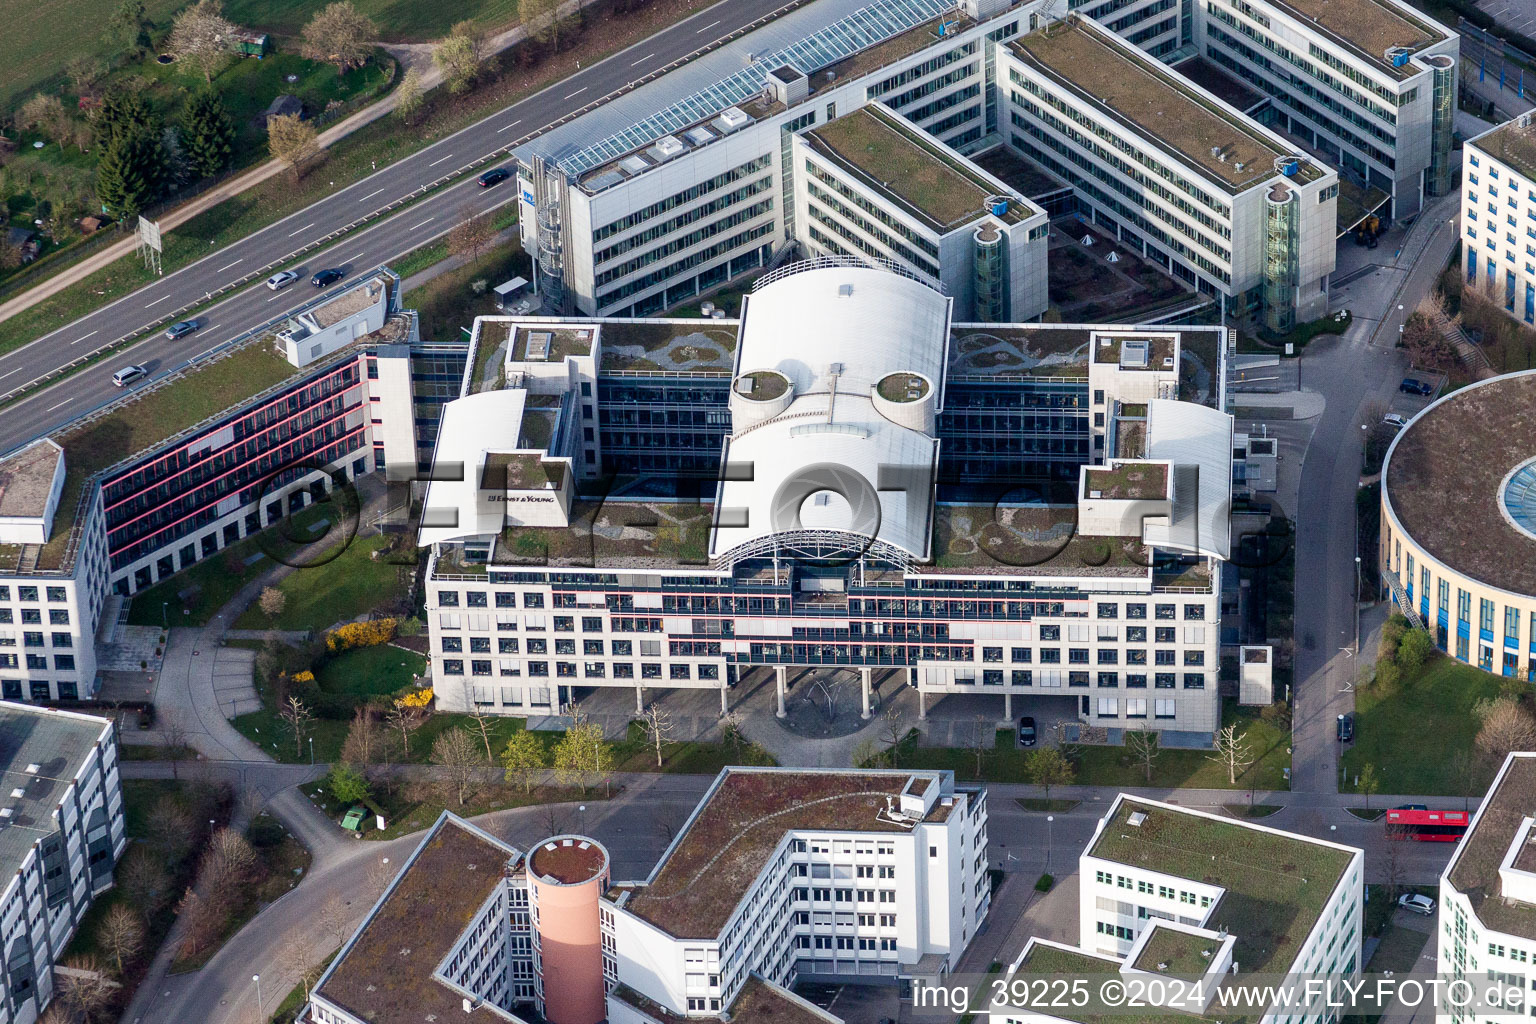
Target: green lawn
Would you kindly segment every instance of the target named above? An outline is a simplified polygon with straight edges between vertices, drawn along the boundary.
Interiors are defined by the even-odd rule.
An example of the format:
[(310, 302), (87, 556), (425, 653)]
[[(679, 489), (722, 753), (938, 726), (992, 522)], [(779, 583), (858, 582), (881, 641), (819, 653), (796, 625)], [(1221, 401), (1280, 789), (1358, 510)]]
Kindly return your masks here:
[[(497, 247), (478, 260), (443, 273), (402, 296), (404, 308), (417, 310), (423, 339), (444, 342), (457, 341), (462, 337), (459, 327), (470, 327), (476, 316), (496, 314), (495, 301), (489, 288), (516, 276), (528, 277), (531, 273), (531, 263), (515, 239)], [(477, 280), (485, 280), (488, 287), (477, 295), (470, 286)], [(508, 209), (515, 214), (515, 206)]]
[[(378, 39), (388, 42), (421, 42), (434, 41), (447, 34), (452, 25), (463, 20), (470, 20), (487, 29), (501, 29), (515, 24), (519, 18), (517, 0), (459, 0), (455, 3), (441, 5), (401, 0), (356, 0), (355, 5), (359, 11), (373, 20), (379, 29)], [(233, 0), (224, 7), (225, 15), (238, 23), (286, 35), (298, 35), (312, 15), (326, 6), (329, 0)]]
[[(1238, 722), (1252, 749), (1255, 762), (1238, 776), (1235, 784), (1229, 781), (1226, 767), (1211, 760), (1213, 751), (1164, 748), (1158, 756), (1150, 783), (1123, 746), (1078, 746), (1076, 784), (1124, 787), (1150, 786), (1176, 788), (1248, 789), (1251, 783), (1264, 790), (1288, 789), (1283, 770), (1290, 765), (1289, 732), (1262, 721), (1254, 709), (1240, 708), (1229, 700), (1225, 707), (1225, 723)], [(1030, 751), (1017, 749), (1014, 730), (1004, 729), (997, 732), (996, 746), (984, 754), (982, 779), (993, 782), (1028, 783), (1027, 760)], [(976, 758), (974, 750), (907, 746), (900, 757), (900, 768), (951, 768), (959, 779), (976, 779)]]
[(317, 682), (321, 689), (329, 692), (359, 695), (389, 694), (411, 684), (415, 677), (426, 671), (426, 660), (422, 655), (386, 644), (372, 647), (358, 648), (343, 652), (326, 662), (317, 674)]
[[(80, 55), (105, 55), (108, 48), (99, 38), (111, 15), (118, 8), (118, 0), (33, 0), (6, 6), (4, 35), (6, 56), (0, 62), (0, 109), (8, 110), (34, 91), (57, 89), (63, 85), (63, 70), (68, 61)], [(172, 14), (185, 5), (185, 0), (145, 0), (146, 15), (159, 28), (168, 28)]]
[[(1470, 712), (1477, 700), (1498, 695), (1500, 678), (1444, 656), (1436, 656), (1413, 680), (1405, 680), (1398, 693), (1384, 697), (1368, 688), (1356, 692), (1356, 739), (1343, 757), (1348, 791), (1364, 764), (1374, 764), (1381, 780), (1380, 793), (1464, 796), (1468, 792), (1480, 794), (1492, 777), (1480, 770), (1472, 780), (1457, 780), (1451, 764), (1456, 751), (1473, 751), (1478, 724)], [(1420, 742), (1415, 739), (1432, 738), (1432, 742)]]
[[(285, 608), (275, 617), (268, 617), (255, 602), (235, 622), (235, 628), (321, 631), (371, 611), (386, 609), (405, 594), (413, 579), (415, 567), (414, 552), (403, 565), (396, 557), (381, 553), (377, 560), (372, 555), (389, 547), (387, 537), (353, 537), (349, 543), (338, 542), (336, 554), (311, 566), (294, 570), (275, 586), (286, 598)], [(302, 534), (290, 533), (298, 542), (303, 540)]]

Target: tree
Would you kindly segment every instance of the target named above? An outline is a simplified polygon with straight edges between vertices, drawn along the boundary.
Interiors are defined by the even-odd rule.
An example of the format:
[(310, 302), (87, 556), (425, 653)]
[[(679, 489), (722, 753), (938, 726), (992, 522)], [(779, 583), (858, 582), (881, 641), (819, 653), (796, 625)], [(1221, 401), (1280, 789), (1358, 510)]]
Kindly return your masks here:
[(337, 800), (345, 805), (360, 804), (367, 800), (369, 793), (369, 785), (367, 779), (350, 763), (342, 762), (333, 765), (326, 779), (326, 786)]
[(153, 26), (148, 17), (144, 0), (122, 0), (108, 22), (103, 34), (103, 39), (112, 45), (136, 54), (148, 49), (151, 44), (150, 31)]
[(73, 119), (65, 108), (61, 99), (55, 95), (39, 93), (27, 100), (17, 112), (16, 121), (24, 129), (37, 130), (59, 145), (61, 151), (65, 144), (73, 139)]
[(396, 112), (407, 125), (412, 124), (415, 117), (420, 111), (424, 102), (424, 97), (420, 82), (420, 74), (414, 67), (405, 72), (396, 88)]
[(354, 66), (359, 67), (369, 59), (373, 51), (372, 41), (378, 37), (378, 30), (372, 21), (360, 12), (349, 2), (342, 1), (330, 4), (315, 14), (302, 31), (302, 55), (310, 59), (337, 64), (339, 76)]
[(282, 614), (286, 606), (286, 594), (274, 587), (265, 587), (261, 590), (258, 603), (261, 610), (268, 618), (273, 619)]
[(306, 1003), (310, 995), (310, 987), (319, 977), (321, 964), (316, 952), (312, 938), (304, 929), (299, 928), (290, 933), (278, 947), (277, 958), (279, 969), (296, 978), (304, 990), (304, 996)]
[(483, 706), (474, 701), (468, 682), (465, 683), (465, 692), (467, 713), (471, 720), (471, 731), (479, 736), (484, 748), (484, 764), (493, 764), (495, 759), (490, 738), (493, 719)]
[(1396, 662), (1383, 659), (1375, 663), (1372, 681), (1373, 686), (1382, 696), (1390, 696), (1396, 694), (1400, 686), (1402, 675), (1402, 671)]
[(1435, 650), (1431, 634), (1426, 629), (1414, 629), (1405, 633), (1399, 643), (1395, 661), (1405, 674), (1414, 675), (1423, 667)]
[(887, 755), (891, 769), (899, 767), (900, 747), (906, 736), (907, 732), (903, 714), (899, 708), (893, 705), (883, 713), (882, 733), (887, 745)]
[(1502, 762), (1510, 752), (1529, 750), (1536, 746), (1536, 721), (1518, 702), (1505, 698), (1480, 701), (1474, 707), (1474, 713), (1482, 722), (1475, 740), (1476, 747), (1489, 761)]
[(874, 768), (883, 766), (884, 754), (875, 738), (865, 737), (856, 744), (851, 753), (851, 765), (855, 768)]
[(1141, 729), (1125, 732), (1125, 745), (1134, 763), (1142, 768), (1146, 782), (1151, 785), (1155, 763), (1160, 751), (1159, 734), (1150, 730)]
[(339, 946), (352, 933), (350, 910), (339, 894), (333, 892), (326, 898), (319, 910), (319, 916), (321, 927), (334, 941)]
[(1053, 748), (1040, 748), (1031, 752), (1026, 759), (1026, 773), (1032, 784), (1044, 787), (1046, 800), (1049, 801), (1052, 787), (1058, 785), (1070, 785), (1075, 778), (1075, 768), (1060, 750)]
[(539, 772), (545, 768), (545, 754), (543, 744), (537, 736), (525, 729), (520, 729), (511, 735), (502, 749), (500, 760), (504, 770), (504, 776), (507, 781), (521, 781), (526, 795), (530, 792)]
[(315, 128), (298, 114), (272, 116), (267, 119), (268, 147), (272, 157), (286, 163), (295, 174), (301, 174), (303, 167), (318, 153)]
[(984, 760), (988, 748), (985, 741), (989, 719), (979, 714), (974, 716), (971, 750), (975, 758), (975, 777), (980, 780), (983, 774)]
[(1365, 809), (1369, 812), (1371, 797), (1380, 790), (1380, 779), (1374, 763), (1366, 763), (1362, 767), (1357, 779), (1357, 790), (1365, 797)]
[(105, 916), (97, 933), (97, 940), (103, 949), (113, 957), (118, 975), (124, 974), (126, 965), (131, 962), (144, 947), (145, 931), (143, 920), (135, 910), (125, 903), (120, 902), (113, 905)]
[(420, 725), (423, 719), (422, 709), (398, 699), (387, 715), (387, 721), (391, 729), (399, 733), (401, 739), (403, 755), (409, 756), (409, 737)]
[(611, 765), (611, 755), (604, 740), (601, 727), (592, 722), (578, 721), (567, 729), (553, 751), (552, 764), (557, 782), (562, 785), (578, 785), (584, 794), (597, 777), (605, 776)]
[(518, 9), (519, 21), (536, 41), (549, 44), (552, 48), (558, 51), (559, 45), (559, 18), (558, 14), (559, 0), (518, 0)]
[(70, 60), (65, 67), (66, 76), (75, 92), (83, 96), (89, 94), (105, 75), (108, 69), (106, 64), (98, 57), (91, 55), (80, 55)]
[[(190, 97), (183, 111), (181, 123), (181, 134), (191, 171), (199, 177), (210, 177), (224, 171), (231, 163), (236, 132), (218, 93), (204, 88)], [(263, 598), (269, 588), (263, 588)]]
[(432, 745), (431, 762), (444, 769), (456, 790), (458, 805), (463, 808), (468, 793), (473, 786), (475, 775), (485, 762), (481, 759), (477, 743), (471, 733), (463, 729), (450, 729), (439, 735)]
[(211, 84), (212, 78), (231, 57), (229, 42), (237, 27), (223, 16), (220, 0), (199, 0), (193, 6), (184, 9), (175, 16), (167, 44), (170, 52), (198, 68), (204, 75), (206, 84)]
[(1452, 752), (1450, 763), (1450, 771), (1455, 789), (1464, 797), (1464, 810), (1470, 811), (1470, 798), (1476, 788), (1478, 769), (1477, 760), (1473, 752), (1465, 748), (1459, 748)]
[(461, 211), (459, 221), (450, 232), (448, 239), (449, 250), (452, 254), (472, 260), (478, 259), (490, 244), (494, 236), (490, 214), (478, 212), (471, 205), (466, 205)]
[(173, 780), (179, 780), (179, 761), (188, 755), (188, 735), (179, 713), (174, 710), (168, 710), (160, 714), (159, 727), (165, 746), (170, 754)]
[(115, 986), (107, 976), (99, 961), (92, 955), (69, 957), (64, 963), (69, 972), (55, 971), (59, 999), (78, 1016), (92, 1021), (106, 1009), (111, 1000)]
[(103, 204), (121, 221), (133, 221), (158, 192), (162, 168), (160, 138), (146, 129), (121, 130), (112, 137), (101, 154), (97, 166), (96, 191)]
[(292, 732), (296, 745), (296, 757), (302, 755), (304, 738), (314, 718), (313, 713), (298, 695), (290, 695), (279, 706), (278, 714)]
[(1214, 754), (1209, 759), (1228, 768), (1230, 784), (1235, 784), (1237, 776), (1253, 763), (1251, 748), (1245, 734), (1239, 734), (1235, 723), (1221, 730), (1217, 735)]
[(433, 60), (442, 71), (450, 92), (456, 95), (470, 90), (489, 68), (485, 47), (484, 35), (472, 22), (462, 21), (453, 26), (448, 36), (443, 39), (433, 51)]
[(385, 738), (381, 725), (370, 707), (359, 707), (355, 711), (342, 747), (342, 760), (357, 765), (370, 765), (381, 759)]
[(162, 860), (152, 856), (146, 847), (131, 848), (120, 863), (116, 872), (116, 883), (135, 907), (139, 908), (145, 915), (154, 915), (170, 900), (170, 879)]
[(663, 746), (670, 738), (674, 730), (670, 713), (661, 708), (660, 703), (652, 702), (645, 712), (644, 719), (646, 730), (653, 745), (658, 769), (663, 766)]
[(147, 837), (152, 847), (167, 863), (179, 864), (192, 848), (198, 824), (187, 809), (179, 802), (167, 797), (159, 800), (150, 809), (146, 824)]

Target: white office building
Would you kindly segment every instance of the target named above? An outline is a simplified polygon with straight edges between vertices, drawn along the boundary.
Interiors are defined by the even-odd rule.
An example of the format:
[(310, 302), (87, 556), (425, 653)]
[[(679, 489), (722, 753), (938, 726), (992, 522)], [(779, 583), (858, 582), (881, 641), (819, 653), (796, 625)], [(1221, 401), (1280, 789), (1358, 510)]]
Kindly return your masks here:
[(1536, 961), (1536, 752), (1514, 752), (1507, 757), (1440, 878), (1437, 944), (1439, 973), (1456, 977), (1488, 975), (1526, 989), (1527, 1006), (1493, 1014), (1486, 1007), (1461, 1011), (1457, 1018), (1467, 1024), (1505, 1024), (1526, 1021), (1531, 992), (1526, 982)]
[(1467, 141), (1463, 147), (1461, 207), (1465, 280), (1525, 324), (1536, 324), (1536, 127), (1528, 113)]
[(0, 800), (0, 868), (6, 880), (0, 899), (0, 946), (4, 952), (4, 985), (0, 992), (0, 1024), (32, 1024), (56, 993), (53, 969), (97, 895), (113, 885), (113, 869), (127, 842), (115, 725), (104, 718), (0, 702), (0, 787), (10, 795)]

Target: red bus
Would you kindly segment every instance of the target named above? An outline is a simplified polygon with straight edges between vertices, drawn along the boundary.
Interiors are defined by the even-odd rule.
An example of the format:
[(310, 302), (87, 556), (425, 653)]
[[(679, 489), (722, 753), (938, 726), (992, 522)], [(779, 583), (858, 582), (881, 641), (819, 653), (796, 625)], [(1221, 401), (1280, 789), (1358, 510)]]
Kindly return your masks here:
[(1391, 839), (1404, 839), (1435, 842), (1456, 842), (1466, 833), (1471, 816), (1465, 811), (1436, 810), (1399, 808), (1387, 811), (1386, 820), (1386, 838)]

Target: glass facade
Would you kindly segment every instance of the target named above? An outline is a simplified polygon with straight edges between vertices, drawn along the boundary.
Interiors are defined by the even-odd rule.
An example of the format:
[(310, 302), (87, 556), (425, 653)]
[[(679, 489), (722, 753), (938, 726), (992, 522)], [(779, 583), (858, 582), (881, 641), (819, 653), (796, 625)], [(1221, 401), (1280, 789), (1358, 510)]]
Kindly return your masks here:
[(1265, 326), (1271, 331), (1284, 334), (1295, 326), (1294, 295), (1299, 276), (1298, 226), (1299, 208), (1297, 193), (1283, 185), (1275, 185), (1266, 197), (1265, 272), (1263, 289)]

